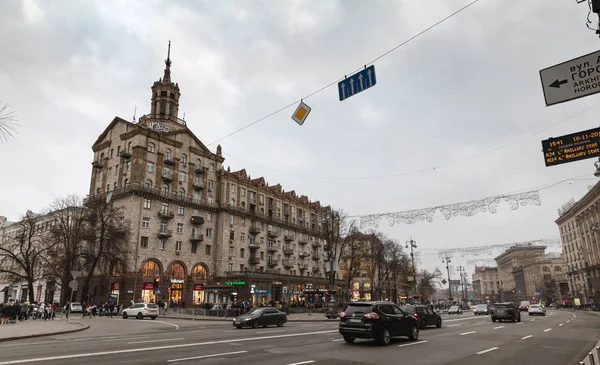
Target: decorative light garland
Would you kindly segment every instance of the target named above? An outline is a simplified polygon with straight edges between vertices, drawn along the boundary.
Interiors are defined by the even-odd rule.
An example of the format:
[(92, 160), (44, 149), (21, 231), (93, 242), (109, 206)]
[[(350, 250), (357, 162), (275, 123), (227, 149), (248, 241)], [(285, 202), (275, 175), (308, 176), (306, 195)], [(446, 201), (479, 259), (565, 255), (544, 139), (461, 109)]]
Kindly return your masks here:
[(446, 220), (459, 216), (470, 217), (480, 213), (488, 212), (494, 214), (497, 212), (497, 208), (500, 203), (505, 202), (510, 206), (511, 210), (516, 210), (521, 206), (523, 207), (529, 205), (538, 206), (542, 205), (538, 189), (526, 192), (484, 198), (484, 199), (420, 209), (398, 212), (373, 214), (353, 217), (359, 219), (361, 228), (378, 228), (380, 223), (383, 218), (387, 219), (390, 226), (401, 223), (408, 224), (425, 221), (429, 222), (433, 222), (436, 212), (441, 213)]

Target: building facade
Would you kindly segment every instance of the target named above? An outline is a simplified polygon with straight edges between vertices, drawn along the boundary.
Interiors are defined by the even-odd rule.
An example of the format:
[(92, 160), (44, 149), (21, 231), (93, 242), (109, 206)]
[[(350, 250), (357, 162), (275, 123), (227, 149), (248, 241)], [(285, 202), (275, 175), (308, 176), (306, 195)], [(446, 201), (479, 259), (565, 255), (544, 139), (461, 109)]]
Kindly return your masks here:
[(571, 298), (579, 300), (581, 304), (597, 304), (600, 300), (600, 247), (599, 243), (600, 237), (600, 183), (596, 183), (579, 201), (570, 204), (559, 211), (559, 217), (555, 222), (559, 228), (562, 243)]
[(475, 298), (484, 303), (488, 302), (491, 303), (499, 302), (501, 289), (499, 272), (497, 267), (492, 267), (482, 266), (480, 267), (475, 267), (475, 271), (472, 276), (473, 288), (475, 294)]
[(186, 122), (178, 117), (180, 90), (178, 84), (171, 81), (171, 60), (168, 56), (163, 77), (153, 84), (150, 111), (133, 124), (117, 116), (92, 145), (94, 155), (88, 199), (108, 197), (113, 205), (122, 209), (131, 226), (130, 256), (114, 263), (114, 268), (104, 280), (106, 294), (117, 294), (122, 302), (134, 299), (166, 301), (187, 306), (245, 300), (257, 304), (272, 301), (319, 301), (336, 288), (330, 288), (325, 269), (326, 254), (322, 220), (329, 208), (293, 191), (285, 191), (280, 184), (271, 186), (262, 178), (252, 179), (245, 170), (233, 171), (224, 168), (221, 145), (214, 154), (189, 129)]
[(564, 302), (568, 293), (568, 282), (565, 267), (565, 263), (562, 255), (551, 253), (541, 258), (524, 263), (521, 268), (524, 279), (525, 287), (525, 294), (522, 300), (532, 299), (538, 302), (544, 302), (548, 303), (557, 301)]
[(497, 263), (498, 273), (500, 280), (500, 289), (501, 301), (511, 301), (513, 302), (518, 300), (517, 285), (513, 272), (516, 267), (520, 267), (526, 262), (543, 257), (545, 253), (546, 246), (537, 246), (530, 244), (517, 244), (519, 245), (512, 246), (494, 259)]

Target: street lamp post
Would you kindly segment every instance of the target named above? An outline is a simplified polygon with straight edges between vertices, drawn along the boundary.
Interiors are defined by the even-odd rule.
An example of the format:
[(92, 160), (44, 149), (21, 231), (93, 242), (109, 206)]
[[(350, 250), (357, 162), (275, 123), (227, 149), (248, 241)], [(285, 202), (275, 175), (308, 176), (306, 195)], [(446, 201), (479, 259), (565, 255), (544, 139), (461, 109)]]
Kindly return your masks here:
[(460, 276), (460, 280), (462, 291), (462, 296), (463, 302), (466, 301), (465, 295), (464, 278), (466, 276), (466, 272), (464, 267), (463, 266), (459, 266), (457, 269), (458, 272), (459, 270)]
[(412, 263), (413, 279), (414, 286), (413, 291), (413, 295), (417, 294), (416, 272), (414, 257), (414, 253), (413, 249), (418, 247), (417, 246), (416, 241), (413, 240), (411, 235), (410, 240), (406, 241), (406, 243), (405, 248), (409, 248), (410, 245), (410, 254)]
[(449, 256), (445, 256), (442, 260), (442, 263), (445, 263), (446, 265), (448, 279), (449, 291), (449, 298), (453, 297), (452, 296), (451, 281), (450, 277), (449, 264), (451, 263), (451, 259)]

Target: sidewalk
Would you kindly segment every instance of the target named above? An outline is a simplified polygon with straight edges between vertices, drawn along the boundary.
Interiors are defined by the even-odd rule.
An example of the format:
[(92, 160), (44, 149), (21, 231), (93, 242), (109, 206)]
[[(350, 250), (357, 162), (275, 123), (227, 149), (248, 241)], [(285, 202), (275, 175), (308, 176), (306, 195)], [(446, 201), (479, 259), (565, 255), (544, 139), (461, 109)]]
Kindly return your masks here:
[(38, 320), (29, 320), (12, 324), (0, 324), (0, 342), (24, 339), (38, 337), (48, 336), (82, 331), (89, 328), (89, 325), (81, 323), (76, 320), (72, 320), (68, 324), (66, 320), (55, 319), (50, 321)]
[[(324, 313), (296, 313), (287, 315), (288, 322), (330, 322), (334, 323), (339, 321), (336, 319), (327, 319)], [(160, 315), (159, 318), (170, 319), (178, 319), (197, 320), (220, 321), (232, 321), (233, 317), (223, 317), (207, 316), (186, 314), (174, 313), (169, 313), (166, 315)]]

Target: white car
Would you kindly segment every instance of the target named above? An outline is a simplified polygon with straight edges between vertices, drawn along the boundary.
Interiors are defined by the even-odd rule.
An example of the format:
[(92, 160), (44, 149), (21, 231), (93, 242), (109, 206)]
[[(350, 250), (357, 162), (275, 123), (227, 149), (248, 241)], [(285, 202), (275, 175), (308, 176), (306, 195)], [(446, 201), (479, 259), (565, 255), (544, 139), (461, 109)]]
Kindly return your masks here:
[(546, 314), (546, 308), (539, 304), (530, 304), (528, 311), (528, 315), (540, 315), (545, 316)]
[(127, 319), (129, 317), (134, 317), (137, 319), (142, 319), (145, 317), (150, 317), (153, 321), (158, 317), (159, 313), (159, 308), (157, 304), (153, 303), (136, 303), (130, 307), (123, 310), (122, 317), (123, 319)]
[(458, 314), (456, 315), (462, 314), (462, 310), (461, 307), (457, 306), (451, 306), (448, 310), (448, 314)]

